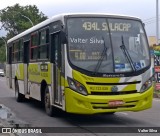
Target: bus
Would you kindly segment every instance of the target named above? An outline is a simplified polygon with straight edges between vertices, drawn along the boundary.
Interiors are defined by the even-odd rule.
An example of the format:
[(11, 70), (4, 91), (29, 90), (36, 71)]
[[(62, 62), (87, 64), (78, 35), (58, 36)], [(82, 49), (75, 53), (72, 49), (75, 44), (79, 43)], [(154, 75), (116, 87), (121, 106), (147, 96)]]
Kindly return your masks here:
[(57, 15), (40, 23), (8, 40), (7, 45), (7, 53), (6, 76), (8, 86), (15, 91), (15, 97), (18, 102), (21, 102), (25, 99), (30, 99), (32, 98), (41, 101), (47, 114), (50, 116), (56, 115), (56, 109), (70, 113), (81, 114), (112, 113), (123, 111), (140, 111), (148, 109), (152, 107), (152, 100), (154, 87), (152, 83), (153, 79), (153, 74), (147, 38), (143, 23), (140, 18), (123, 15), (88, 13), (73, 13), (71, 14), (63, 14)]

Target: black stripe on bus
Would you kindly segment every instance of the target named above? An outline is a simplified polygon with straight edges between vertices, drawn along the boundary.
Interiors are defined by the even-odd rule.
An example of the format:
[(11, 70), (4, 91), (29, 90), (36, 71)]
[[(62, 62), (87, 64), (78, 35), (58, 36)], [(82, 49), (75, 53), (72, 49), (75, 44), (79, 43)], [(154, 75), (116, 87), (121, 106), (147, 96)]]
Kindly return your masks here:
[(86, 84), (91, 85), (123, 85), (134, 84), (138, 84), (142, 82), (140, 81), (135, 81), (133, 82), (129, 82), (115, 83), (100, 83), (94, 82), (96, 83), (92, 82), (86, 82)]

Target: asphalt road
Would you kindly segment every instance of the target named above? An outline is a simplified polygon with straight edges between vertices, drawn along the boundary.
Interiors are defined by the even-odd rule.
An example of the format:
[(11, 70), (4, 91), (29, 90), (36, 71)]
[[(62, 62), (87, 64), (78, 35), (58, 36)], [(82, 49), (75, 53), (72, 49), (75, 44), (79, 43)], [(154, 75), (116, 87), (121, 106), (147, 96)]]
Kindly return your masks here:
[[(131, 136), (151, 136), (151, 135), (155, 136), (159, 136), (160, 134), (160, 133), (138, 133), (138, 129), (140, 131), (141, 128), (148, 127), (149, 130), (153, 127), (159, 127), (159, 131), (160, 129), (160, 99), (154, 99), (152, 108), (144, 111), (138, 112), (122, 112), (116, 113), (113, 115), (108, 115), (106, 114), (87, 116), (69, 114), (62, 112), (60, 112), (59, 116), (55, 117), (51, 117), (47, 116), (44, 110), (39, 102), (33, 100), (29, 101), (26, 101), (22, 103), (17, 103), (14, 97), (14, 92), (7, 87), (6, 82), (4, 77), (0, 77), (0, 104), (4, 104), (6, 106), (11, 109), (18, 119), (21, 120), (20, 124), (27, 125), (25, 126), (44, 127), (56, 127), (57, 131), (59, 128), (61, 133), (43, 134), (41, 135), (45, 135), (50, 136), (55, 135), (57, 136), (66, 134), (64, 135), (81, 136), (81, 135), (88, 136), (117, 136), (121, 135), (126, 136), (130, 135)], [(137, 133), (132, 133), (132, 130), (129, 135), (129, 133), (121, 133), (119, 132), (120, 127), (124, 127), (124, 129), (130, 131), (130, 128), (134, 130), (138, 128)], [(74, 127), (78, 127), (77, 131), (73, 131), (72, 133), (67, 133), (63, 127), (67, 127), (70, 129)], [(112, 129), (112, 133), (107, 133), (108, 126), (109, 127), (114, 127), (110, 129)], [(104, 133), (103, 131), (104, 128)]]

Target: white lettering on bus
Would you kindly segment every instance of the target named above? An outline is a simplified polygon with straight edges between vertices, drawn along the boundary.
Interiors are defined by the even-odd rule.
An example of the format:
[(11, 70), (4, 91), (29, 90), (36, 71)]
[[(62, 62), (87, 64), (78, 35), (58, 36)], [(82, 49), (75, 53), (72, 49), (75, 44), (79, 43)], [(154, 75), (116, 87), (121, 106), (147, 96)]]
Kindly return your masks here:
[(90, 39), (90, 43), (92, 43), (103, 44), (104, 42), (102, 39), (92, 38)]
[(87, 43), (88, 39), (76, 38), (70, 38), (70, 42), (73, 43)]

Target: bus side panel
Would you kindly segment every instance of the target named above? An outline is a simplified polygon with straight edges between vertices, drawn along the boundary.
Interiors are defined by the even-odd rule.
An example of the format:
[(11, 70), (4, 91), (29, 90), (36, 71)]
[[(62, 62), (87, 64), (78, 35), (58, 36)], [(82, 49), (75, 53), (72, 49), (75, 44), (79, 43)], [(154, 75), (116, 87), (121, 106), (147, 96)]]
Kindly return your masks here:
[(51, 92), (50, 92), (52, 97), (50, 98), (52, 98), (51, 102), (52, 100), (52, 105), (54, 105), (54, 96), (55, 98), (54, 94), (55, 96), (54, 91), (55, 91), (54, 88), (54, 81), (53, 68), (53, 63), (50, 63), (51, 71)]
[(11, 64), (6, 64), (6, 79), (7, 85), (10, 89), (12, 87), (12, 83), (11, 74)]
[(6, 55), (7, 59), (6, 70), (6, 77), (7, 85), (10, 87), (8, 88), (12, 88), (12, 58), (13, 60), (12, 55), (12, 47), (7, 47), (7, 57)]
[(19, 92), (22, 94), (26, 94), (24, 92), (24, 71), (23, 73), (24, 69), (24, 64), (22, 63), (18, 63), (20, 64), (15, 64), (15, 75), (18, 81), (19, 88)]
[[(28, 93), (30, 96), (31, 97), (37, 100), (41, 100), (41, 82), (44, 81), (45, 81), (48, 86), (52, 85), (51, 84), (51, 65), (50, 63), (46, 61), (47, 62), (40, 62), (30, 63), (28, 67), (28, 81), (29, 79), (28, 86)], [(44, 91), (43, 89), (42, 91)]]
[(37, 100), (40, 100), (41, 99), (40, 95), (41, 97), (40, 92), (40, 88), (41, 78), (40, 63), (34, 62), (36, 63), (29, 63), (28, 66), (28, 91), (27, 93), (31, 96), (29, 97), (33, 98)]
[(34, 98), (35, 99), (40, 101), (41, 99), (40, 86), (40, 84), (31, 82), (29, 82), (30, 89), (29, 87), (30, 91), (30, 97)]
[(11, 75), (12, 79), (12, 90), (13, 88), (15, 92), (15, 71), (16, 67), (15, 69), (16, 65), (17, 64), (12, 64), (11, 67), (11, 73), (12, 77)]
[(27, 93), (28, 95), (28, 64), (23, 63), (25, 64), (23, 64), (23, 68), (24, 78), (23, 76), (24, 83), (23, 85), (24, 91), (25, 96)]
[(18, 80), (19, 90), (20, 93), (23, 94), (24, 94), (24, 81), (20, 80)]

